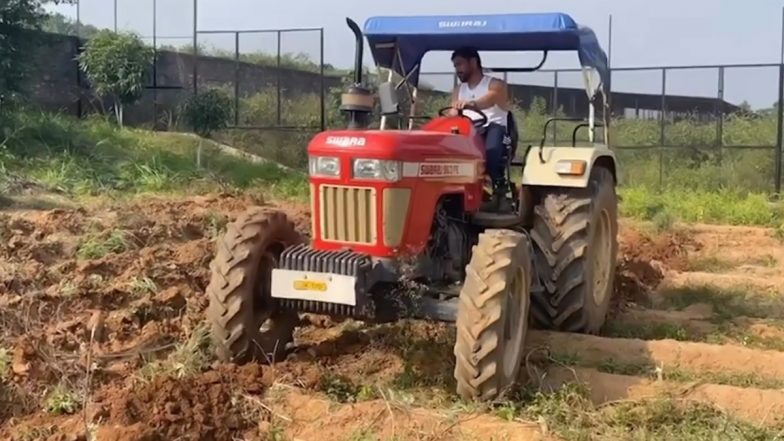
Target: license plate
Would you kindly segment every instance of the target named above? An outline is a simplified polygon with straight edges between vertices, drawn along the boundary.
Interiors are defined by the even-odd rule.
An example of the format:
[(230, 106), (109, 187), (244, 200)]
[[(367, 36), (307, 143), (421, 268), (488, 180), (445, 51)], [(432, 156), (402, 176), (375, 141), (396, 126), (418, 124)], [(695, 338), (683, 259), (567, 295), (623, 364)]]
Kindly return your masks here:
[(282, 269), (272, 269), (271, 294), (273, 298), (300, 300), (342, 304), (356, 306), (356, 277), (338, 274)]
[(311, 291), (326, 292), (328, 288), (328, 284), (322, 281), (306, 280), (294, 280), (293, 284), (293, 288), (298, 291)]

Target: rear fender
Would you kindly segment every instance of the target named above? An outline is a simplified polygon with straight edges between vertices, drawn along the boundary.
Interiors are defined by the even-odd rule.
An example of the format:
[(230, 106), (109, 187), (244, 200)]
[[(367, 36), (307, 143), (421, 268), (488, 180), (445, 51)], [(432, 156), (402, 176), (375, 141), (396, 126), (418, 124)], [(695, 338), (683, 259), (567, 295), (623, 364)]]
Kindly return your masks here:
[[(528, 186), (574, 187), (579, 188), (587, 187), (589, 177), (593, 167), (600, 166), (608, 168), (612, 173), (617, 184), (617, 166), (615, 153), (604, 146), (594, 147), (545, 147), (540, 151), (539, 147), (533, 147), (528, 152), (523, 173), (522, 184)], [(585, 161), (585, 171), (580, 175), (559, 174), (556, 170), (556, 164), (560, 161), (568, 161)]]

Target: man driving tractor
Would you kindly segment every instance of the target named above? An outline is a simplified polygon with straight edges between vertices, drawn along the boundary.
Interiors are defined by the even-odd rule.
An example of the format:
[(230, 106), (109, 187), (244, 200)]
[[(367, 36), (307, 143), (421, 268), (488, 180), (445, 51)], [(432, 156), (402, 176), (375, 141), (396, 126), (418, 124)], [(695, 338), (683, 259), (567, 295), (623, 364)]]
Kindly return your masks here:
[(512, 205), (507, 196), (508, 184), (506, 180), (504, 158), (504, 146), (503, 142), (507, 131), (507, 121), (509, 109), (507, 84), (499, 79), (484, 75), (480, 56), (475, 48), (465, 47), (454, 51), (451, 58), (457, 76), (461, 83), (452, 92), (453, 115), (457, 114), (457, 110), (481, 110), (487, 117), (487, 121), (482, 131), (486, 147), (486, 162), (487, 170), (491, 178), (493, 187), (493, 197), (481, 207), (481, 211), (502, 212), (512, 212)]

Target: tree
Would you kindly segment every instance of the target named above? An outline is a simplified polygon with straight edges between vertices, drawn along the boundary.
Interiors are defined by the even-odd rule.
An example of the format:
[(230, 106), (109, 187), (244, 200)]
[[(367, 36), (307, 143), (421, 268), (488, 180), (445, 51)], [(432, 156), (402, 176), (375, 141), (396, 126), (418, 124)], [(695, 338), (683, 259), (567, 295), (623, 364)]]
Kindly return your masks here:
[(34, 48), (34, 36), (29, 30), (39, 30), (46, 15), (43, 9), (43, 5), (49, 3), (71, 3), (71, 0), (1, 0), (0, 5), (0, 94), (11, 92), (21, 92), (24, 78), (32, 58), (28, 55)]
[[(186, 123), (196, 134), (202, 138), (210, 138), (213, 133), (226, 127), (232, 115), (232, 99), (225, 93), (216, 89), (209, 90), (192, 96), (184, 103), (182, 114)], [(200, 140), (197, 152), (197, 165), (201, 167), (201, 159), (202, 141)]]
[(78, 25), (75, 21), (59, 13), (53, 13), (47, 15), (42, 22), (41, 27), (42, 31), (58, 34), (76, 36), (78, 35), (82, 38), (89, 39), (100, 31), (99, 28), (89, 24), (82, 23)]
[(146, 75), (154, 57), (153, 49), (145, 44), (137, 35), (129, 33), (116, 33), (106, 30), (97, 33), (85, 46), (78, 59), (81, 68), (85, 73), (93, 88), (99, 96), (111, 98), (114, 103), (114, 110), (118, 124), (122, 127), (123, 123), (123, 110), (125, 106), (135, 103), (141, 98), (144, 90)]

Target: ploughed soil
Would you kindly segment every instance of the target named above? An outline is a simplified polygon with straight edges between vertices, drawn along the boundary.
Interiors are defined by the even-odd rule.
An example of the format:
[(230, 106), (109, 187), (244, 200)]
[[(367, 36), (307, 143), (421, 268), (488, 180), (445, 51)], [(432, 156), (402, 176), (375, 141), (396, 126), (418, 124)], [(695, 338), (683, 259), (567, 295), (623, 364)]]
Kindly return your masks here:
[[(306, 316), (289, 359), (276, 365), (237, 365), (216, 363), (209, 349), (209, 340), (202, 325), (214, 238), (247, 207), (264, 203), (249, 196), (218, 194), (180, 199), (145, 198), (78, 208), (0, 211), (0, 440), (170, 440), (299, 439), (303, 440), (382, 439), (483, 439), (490, 431), (503, 439), (554, 439), (535, 422), (511, 421), (477, 410), (454, 411), (452, 344), (455, 331), (448, 325), (410, 321), (374, 326), (348, 321), (338, 323), (322, 316)], [(771, 348), (746, 346), (728, 333), (725, 341), (706, 341), (704, 337), (727, 328), (717, 317), (717, 310), (703, 299), (686, 304), (672, 300), (680, 288), (694, 286), (694, 277), (715, 280), (708, 270), (720, 267), (726, 283), (755, 281), (763, 292), (768, 277), (780, 277), (783, 252), (766, 230), (698, 226), (657, 234), (623, 223), (611, 324), (675, 324), (689, 331), (681, 341), (669, 338), (620, 338), (616, 335), (580, 336), (534, 331), (528, 336), (532, 354), (542, 348), (577, 352), (581, 380), (587, 381), (597, 402), (635, 397), (638, 391), (658, 391), (663, 384), (643, 376), (627, 375), (616, 383), (591, 370), (608, 359), (629, 364), (661, 364), (699, 371), (742, 374), (750, 372), (771, 380), (784, 380), (784, 355)], [(717, 384), (688, 392), (691, 399), (709, 402), (721, 394), (732, 399), (724, 408), (750, 421), (762, 421), (759, 399), (780, 410), (779, 392)], [(733, 317), (732, 326), (759, 338), (781, 338), (775, 316), (753, 315)], [(305, 235), (311, 226), (307, 206), (268, 202), (285, 212)], [(698, 271), (694, 260), (718, 255), (727, 262), (702, 262)], [(630, 381), (626, 396), (617, 388)], [(377, 438), (361, 438), (361, 433), (371, 433)], [(533, 354), (530, 364), (544, 358)]]

